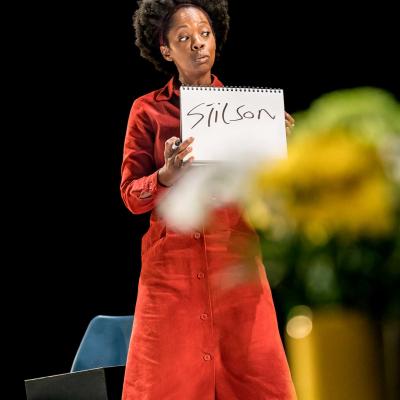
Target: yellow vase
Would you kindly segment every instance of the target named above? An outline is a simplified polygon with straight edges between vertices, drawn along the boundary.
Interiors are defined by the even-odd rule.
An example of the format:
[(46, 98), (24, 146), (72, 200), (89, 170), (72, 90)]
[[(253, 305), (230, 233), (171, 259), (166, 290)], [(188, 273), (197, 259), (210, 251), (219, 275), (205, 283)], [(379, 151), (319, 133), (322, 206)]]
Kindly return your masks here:
[(384, 400), (383, 379), (382, 346), (375, 324), (368, 318), (359, 312), (336, 308), (313, 310), (300, 306), (293, 314), (286, 325), (285, 339), (289, 361), (295, 386), (299, 400)]

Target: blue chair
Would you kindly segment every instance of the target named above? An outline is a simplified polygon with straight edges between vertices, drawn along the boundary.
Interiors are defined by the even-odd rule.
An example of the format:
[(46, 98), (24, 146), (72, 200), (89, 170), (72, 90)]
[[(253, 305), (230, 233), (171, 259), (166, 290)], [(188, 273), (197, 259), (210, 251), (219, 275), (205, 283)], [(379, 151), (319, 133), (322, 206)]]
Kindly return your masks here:
[(78, 349), (72, 365), (71, 372), (79, 371), (96, 368), (124, 365), (126, 364), (127, 353), (134, 319), (133, 316), (112, 316), (98, 315), (91, 320)]

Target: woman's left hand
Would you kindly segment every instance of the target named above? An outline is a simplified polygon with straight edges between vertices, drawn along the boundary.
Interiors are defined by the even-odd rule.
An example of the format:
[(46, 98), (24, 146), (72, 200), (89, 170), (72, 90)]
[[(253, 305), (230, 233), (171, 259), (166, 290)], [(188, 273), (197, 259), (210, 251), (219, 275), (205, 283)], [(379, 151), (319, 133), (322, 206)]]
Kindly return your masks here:
[(289, 113), (285, 112), (285, 121), (286, 135), (287, 137), (291, 135), (293, 127), (295, 126), (295, 121), (294, 119)]

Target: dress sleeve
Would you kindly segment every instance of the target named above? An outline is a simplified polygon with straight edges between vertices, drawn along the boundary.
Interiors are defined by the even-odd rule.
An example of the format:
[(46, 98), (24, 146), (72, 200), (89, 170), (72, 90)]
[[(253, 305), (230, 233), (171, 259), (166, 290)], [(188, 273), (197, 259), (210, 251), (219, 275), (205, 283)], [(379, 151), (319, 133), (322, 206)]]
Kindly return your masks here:
[(134, 214), (141, 214), (152, 210), (155, 206), (156, 202), (160, 195), (169, 189), (158, 182), (158, 177), (154, 159), (154, 130), (150, 120), (140, 99), (137, 99), (133, 104), (130, 112), (124, 145), (122, 166), (121, 170), (122, 178), (120, 188), (122, 198), (127, 208)]

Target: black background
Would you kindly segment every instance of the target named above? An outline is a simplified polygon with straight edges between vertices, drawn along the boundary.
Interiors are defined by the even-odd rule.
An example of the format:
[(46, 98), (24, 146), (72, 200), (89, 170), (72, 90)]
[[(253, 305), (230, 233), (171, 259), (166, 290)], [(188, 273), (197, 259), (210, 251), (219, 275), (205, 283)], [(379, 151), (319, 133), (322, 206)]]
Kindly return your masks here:
[[(11, 168), (17, 172), (16, 195), (12, 195), (18, 208), (14, 229), (17, 246), (11, 266), (23, 305), (18, 314), (22, 323), (20, 345), (23, 370), (18, 393), (23, 394), (23, 379), (45, 376), (69, 371), (84, 331), (91, 318), (98, 314), (119, 315), (133, 314), (137, 281), (140, 270), (140, 238), (146, 227), (146, 216), (133, 216), (125, 209), (119, 194), (120, 167), (125, 129), (130, 107), (134, 98), (162, 86), (168, 80), (141, 58), (135, 46), (131, 20), (135, 5), (134, 1), (111, 2), (51, 7), (41, 10), (36, 7), (20, 49), (24, 54), (18, 95), (21, 102), (15, 123), (17, 142), (13, 152), (16, 161)], [(226, 85), (279, 87), (285, 90), (286, 111), (293, 112), (306, 108), (313, 99), (328, 91), (359, 86), (377, 86), (399, 95), (399, 84), (394, 14), (383, 5), (350, 9), (344, 5), (325, 3), (308, 9), (304, 4), (274, 6), (255, 1), (242, 2), (230, 1), (231, 30), (222, 58), (213, 70)], [(25, 9), (26, 18), (30, 21), (29, 10)]]

